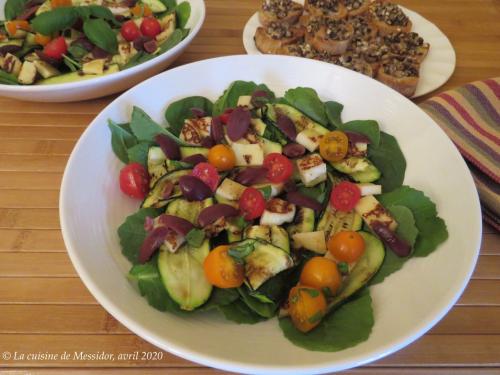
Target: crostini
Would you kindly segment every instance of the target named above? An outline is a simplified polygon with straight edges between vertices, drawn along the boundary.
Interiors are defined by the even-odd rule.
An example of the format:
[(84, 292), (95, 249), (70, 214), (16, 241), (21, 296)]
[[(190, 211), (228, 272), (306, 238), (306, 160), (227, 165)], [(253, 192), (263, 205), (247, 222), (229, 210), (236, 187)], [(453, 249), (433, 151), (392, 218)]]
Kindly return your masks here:
[(348, 16), (357, 16), (365, 13), (369, 10), (370, 6), (375, 0), (343, 0), (343, 1), (348, 13)]
[(305, 32), (305, 28), (301, 26), (291, 26), (287, 24), (279, 23), (274, 22), (266, 27), (261, 27), (257, 28), (254, 38), (256, 46), (262, 53), (269, 54), (275, 54), (280, 52), (280, 49), (287, 45), (299, 42), (299, 41), (303, 40)]
[(371, 65), (373, 72), (377, 72), (383, 59), (388, 56), (388, 48), (382, 42), (381, 38), (375, 38), (370, 40), (356, 39), (352, 41), (347, 51), (357, 56), (361, 56), (365, 61)]
[(373, 78), (375, 74), (374, 70), (372, 69), (371, 64), (364, 60), (363, 57), (352, 53), (353, 52), (348, 52), (339, 57), (336, 64), (349, 69), (363, 74)]
[(319, 54), (310, 44), (306, 43), (297, 43), (293, 44), (287, 45), (280, 49), (278, 53), (280, 54), (292, 56), (308, 58), (313, 59), (319, 59)]
[(410, 32), (412, 28), (412, 22), (406, 15), (398, 5), (390, 2), (381, 2), (379, 3), (374, 3), (370, 8), (370, 15), (374, 24), (377, 28), (380, 35), (385, 35), (397, 32)]
[(340, 55), (346, 51), (353, 37), (354, 31), (353, 26), (344, 20), (337, 20), (325, 18), (314, 19), (309, 22), (305, 38), (307, 43), (311, 44), (315, 49), (321, 52), (326, 52), (335, 55)]
[(313, 17), (327, 17), (331, 19), (342, 19), (346, 17), (348, 13), (347, 10), (342, 1), (338, 0), (305, 0), (304, 9)]
[(377, 28), (375, 26), (368, 17), (357, 15), (359, 16), (353, 16), (348, 18), (348, 23), (353, 24), (354, 31), (353, 40), (371, 40), (377, 36), (378, 32)]
[(376, 79), (394, 89), (405, 96), (409, 97), (413, 96), (416, 90), (419, 78), (419, 66), (410, 60), (397, 58), (391, 58), (382, 62), (377, 74)]
[(259, 21), (264, 26), (268, 26), (276, 22), (291, 25), (297, 23), (303, 12), (304, 8), (301, 4), (290, 0), (264, 0), (262, 5), (258, 12)]
[(384, 45), (387, 47), (388, 51), (391, 55), (403, 57), (410, 59), (418, 63), (421, 63), (427, 55), (430, 48), (429, 43), (425, 43), (422, 37), (420, 37), (417, 33), (413, 32), (408, 33), (400, 32), (386, 35), (383, 38)]

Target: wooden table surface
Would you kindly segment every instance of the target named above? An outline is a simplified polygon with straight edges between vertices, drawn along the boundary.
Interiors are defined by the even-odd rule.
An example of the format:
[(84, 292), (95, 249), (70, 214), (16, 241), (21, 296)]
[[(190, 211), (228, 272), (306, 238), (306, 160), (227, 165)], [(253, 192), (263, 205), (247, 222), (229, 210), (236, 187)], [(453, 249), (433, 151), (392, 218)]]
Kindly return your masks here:
[[(88, 361), (31, 359), (28, 353), (98, 352), (115, 353), (153, 352), (159, 350), (130, 332), (120, 324), (98, 304), (81, 282), (69, 259), (61, 236), (58, 209), (59, 186), (66, 161), (77, 139), (98, 112), (115, 97), (108, 97), (85, 102), (61, 104), (38, 104), (0, 98), (0, 355), (17, 352), (17, 360), (0, 357), (0, 367), (7, 373), (29, 368), (30, 373), (67, 373), (67, 367), (93, 373), (109, 372), (141, 374), (165, 372), (171, 374), (206, 374), (218, 372), (187, 361), (165, 352), (161, 361), (133, 359), (113, 362), (103, 360)], [(471, 281), (457, 304), (441, 322), (422, 338), (400, 351), (365, 367), (346, 373), (397, 374), (483, 374), (500, 373), (500, 236), (485, 225), (480, 259)], [(451, 88), (471, 81), (500, 75), (500, 0), (400, 0), (401, 4), (417, 12), (438, 25), (450, 39), (457, 52), (457, 69), (443, 89)], [(201, 32), (176, 64), (181, 64), (217, 56), (244, 53), (241, 38), (242, 28), (248, 18), (258, 7), (260, 0), (207, 0), (207, 19)]]

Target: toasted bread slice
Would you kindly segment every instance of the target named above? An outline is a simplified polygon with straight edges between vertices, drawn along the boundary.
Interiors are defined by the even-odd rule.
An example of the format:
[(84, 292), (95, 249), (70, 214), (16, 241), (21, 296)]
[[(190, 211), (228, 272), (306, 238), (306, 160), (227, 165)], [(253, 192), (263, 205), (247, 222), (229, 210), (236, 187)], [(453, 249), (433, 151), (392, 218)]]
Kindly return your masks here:
[(268, 26), (275, 22), (284, 23), (289, 25), (293, 25), (297, 23), (305, 8), (299, 3), (288, 0), (265, 0), (258, 12), (259, 21), (264, 26)]
[(342, 1), (338, 0), (305, 0), (304, 9), (313, 17), (326, 17), (330, 19), (343, 19), (347, 17), (348, 12)]
[(394, 89), (403, 95), (409, 97), (413, 96), (416, 90), (419, 78), (419, 66), (413, 62), (408, 60), (401, 60), (396, 58), (392, 58), (383, 62), (380, 67), (377, 73), (376, 79)]
[(267, 27), (258, 27), (254, 37), (255, 43), (260, 52), (267, 54), (275, 54), (280, 53), (280, 51), (284, 46), (302, 41), (305, 33), (305, 28), (301, 26), (289, 26), (285, 24), (280, 24), (274, 23)]
[(344, 54), (338, 58), (337, 65), (339, 65), (349, 69), (363, 74), (373, 78), (375, 76), (375, 72), (372, 68), (371, 64), (364, 60), (361, 56), (349, 52)]
[(371, 5), (374, 1), (375, 0), (343, 0), (345, 6), (348, 12), (348, 16), (356, 16), (364, 14), (368, 11)]
[(310, 44), (301, 42), (302, 43), (296, 43), (283, 46), (278, 52), (278, 54), (314, 59), (319, 59), (319, 54)]
[(388, 48), (382, 42), (381, 38), (373, 38), (375, 39), (367, 40), (357, 39), (352, 41), (347, 51), (355, 55), (363, 58), (363, 60), (370, 64), (373, 72), (377, 72), (383, 59), (388, 56)]
[(407, 17), (399, 6), (390, 2), (376, 2), (370, 8), (370, 14), (373, 23), (377, 28), (380, 35), (385, 35), (400, 32), (410, 32), (412, 28), (412, 21)]
[(324, 18), (320, 20), (317, 19), (310, 22), (308, 26), (305, 38), (306, 42), (312, 45), (317, 50), (321, 52), (326, 52), (335, 55), (340, 55), (346, 51), (352, 39), (354, 32), (353, 26), (344, 20), (334, 20)]
[(383, 43), (388, 49), (388, 53), (392, 55), (407, 58), (419, 63), (423, 61), (427, 55), (430, 48), (429, 43), (425, 43), (422, 37), (420, 37), (417, 33), (413, 32), (408, 33), (401, 32), (385, 35), (383, 38)]
[(369, 41), (376, 37), (378, 33), (378, 30), (369, 17), (362, 16), (358, 15), (359, 16), (351, 16), (346, 20), (353, 25), (354, 30), (354, 34), (353, 39), (356, 40), (365, 40)]

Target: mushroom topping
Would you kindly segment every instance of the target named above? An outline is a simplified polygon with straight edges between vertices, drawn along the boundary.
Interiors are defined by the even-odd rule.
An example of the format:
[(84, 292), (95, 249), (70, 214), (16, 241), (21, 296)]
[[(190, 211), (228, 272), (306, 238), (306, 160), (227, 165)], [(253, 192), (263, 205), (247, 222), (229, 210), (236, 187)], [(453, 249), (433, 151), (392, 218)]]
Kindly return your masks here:
[(414, 64), (411, 60), (406, 59), (392, 58), (382, 64), (382, 68), (385, 74), (387, 74), (397, 78), (410, 77), (419, 77), (419, 71), (418, 66)]
[(404, 13), (398, 5), (388, 2), (386, 3), (378, 3), (374, 6), (373, 11), (374, 15), (380, 20), (391, 26), (405, 26), (409, 23), (409, 19)]
[(265, 0), (262, 5), (262, 9), (265, 11), (271, 12), (275, 14), (278, 19), (286, 18), (292, 5), (292, 1), (290, 0)]
[(274, 22), (272, 22), (266, 29), (266, 33), (273, 39), (277, 40), (285, 38), (289, 38), (293, 35), (292, 31), (288, 25)]

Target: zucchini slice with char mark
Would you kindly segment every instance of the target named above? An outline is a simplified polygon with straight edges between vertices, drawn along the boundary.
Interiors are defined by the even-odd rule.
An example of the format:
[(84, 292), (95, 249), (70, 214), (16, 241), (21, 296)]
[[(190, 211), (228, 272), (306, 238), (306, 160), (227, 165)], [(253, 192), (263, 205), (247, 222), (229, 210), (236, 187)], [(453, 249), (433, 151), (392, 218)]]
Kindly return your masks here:
[(168, 159), (160, 147), (156, 146), (151, 146), (148, 151), (148, 158), (147, 163), (148, 173), (150, 176), (150, 187), (152, 188), (160, 178), (170, 172), (177, 170), (187, 169), (191, 169), (192, 165), (178, 161)]
[(213, 204), (213, 198), (208, 198), (202, 201), (188, 201), (182, 198), (171, 200), (166, 209), (166, 213), (170, 215), (177, 216), (189, 221), (196, 226), (198, 225), (198, 217), (202, 210), (207, 207)]
[[(164, 207), (170, 200), (181, 197), (182, 193), (178, 187), (178, 182), (180, 177), (189, 174), (191, 171), (191, 169), (185, 169), (171, 172), (166, 174), (157, 181), (146, 197), (141, 206), (143, 208), (150, 208), (148, 207), (159, 208)], [(173, 184), (173, 188), (171, 194), (167, 197), (165, 197), (165, 192), (169, 184)]]
[(360, 215), (354, 211), (349, 212), (345, 212), (339, 211), (335, 209), (328, 204), (323, 213), (317, 225), (317, 231), (321, 230), (325, 231), (327, 238), (328, 238), (341, 231), (350, 231), (348, 230), (356, 231), (361, 229), (362, 225), (362, 219)]
[(255, 226), (250, 226), (245, 229), (244, 234), (244, 239), (258, 239), (263, 241), (268, 242), (290, 254), (290, 247), (288, 235), (286, 230), (279, 226), (274, 225), (270, 226), (264, 225), (253, 225)]

